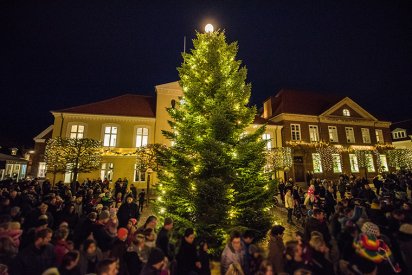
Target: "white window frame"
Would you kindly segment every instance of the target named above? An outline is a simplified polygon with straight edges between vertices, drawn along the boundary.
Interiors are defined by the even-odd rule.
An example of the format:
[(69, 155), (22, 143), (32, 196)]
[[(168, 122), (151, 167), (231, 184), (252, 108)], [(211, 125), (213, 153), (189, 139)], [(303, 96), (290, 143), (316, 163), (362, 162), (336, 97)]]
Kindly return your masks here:
[(367, 168), (368, 172), (375, 172), (375, 167), (373, 159), (373, 157), (372, 153), (366, 153), (365, 155)]
[[(102, 127), (102, 142), (104, 147), (117, 147), (119, 136), (120, 129), (119, 125), (115, 124), (103, 124)], [(114, 128), (116, 128), (116, 132), (114, 134), (113, 129)], [(108, 132), (106, 131), (108, 127), (111, 130)], [(108, 140), (105, 139), (108, 137)], [(109, 142), (107, 144), (106, 140), (107, 141)]]
[[(328, 126), (328, 130), (329, 140), (331, 142), (338, 143), (339, 141), (337, 126)], [(336, 137), (336, 141), (335, 139)]]
[(384, 143), (383, 130), (379, 129), (375, 129), (376, 140), (378, 144), (382, 144)]
[(319, 153), (312, 153), (312, 159), (313, 169), (313, 173), (323, 173), (321, 157)]
[(318, 142), (320, 141), (319, 134), (319, 130), (318, 125), (310, 125), (308, 126), (309, 128), (309, 134), (310, 142)]
[(133, 182), (145, 182), (146, 180), (146, 174), (144, 170), (144, 172), (137, 169), (137, 164), (135, 164), (134, 167)]
[(40, 178), (44, 178), (46, 175), (47, 168), (46, 166), (46, 162), (39, 162), (38, 165), (37, 177)]
[[(149, 139), (151, 130), (149, 126), (145, 125), (134, 126), (134, 143), (133, 143), (136, 148), (144, 147), (148, 145), (149, 143)], [(138, 130), (141, 129), (142, 129), (142, 134), (140, 135), (141, 139), (140, 140), (140, 144), (138, 144)], [(147, 135), (144, 134), (146, 128), (147, 132)]]
[(342, 110), (342, 112), (343, 116), (350, 117), (350, 113), (349, 109), (346, 109), (346, 108)]
[(100, 174), (100, 178), (102, 181), (106, 178), (111, 182), (113, 178), (113, 174), (114, 166), (113, 162), (104, 162), (102, 163), (101, 164)]
[(342, 173), (342, 163), (340, 154), (332, 154), (332, 160), (333, 172), (336, 173)]
[(354, 143), (356, 142), (355, 137), (354, 128), (352, 127), (345, 127), (346, 139), (347, 143)]
[(301, 141), (301, 129), (300, 124), (290, 124), (291, 130), (291, 140), (294, 141)]
[(369, 144), (371, 143), (370, 132), (369, 128), (361, 128), (362, 137), (363, 143), (367, 143)]
[(265, 133), (262, 135), (262, 139), (266, 141), (266, 145), (265, 146), (267, 150), (271, 150), (272, 148), (272, 142), (270, 133)]
[(406, 132), (405, 130), (401, 130), (399, 131), (393, 132), (393, 138), (396, 139), (406, 138)]
[(384, 154), (379, 154), (380, 162), (380, 167), (381, 165), (380, 169), (384, 172), (388, 172), (389, 170), (387, 159), (386, 155)]
[[(77, 139), (86, 138), (87, 130), (87, 124), (79, 122), (69, 122), (67, 126), (67, 135), (65, 135), (69, 138), (75, 138)], [(72, 132), (72, 128), (73, 126), (77, 126), (77, 130)], [(79, 131), (79, 126), (83, 126), (83, 132)], [(80, 133), (82, 134), (79, 138)], [(74, 135), (74, 136), (72, 135), (73, 133)]]
[(353, 173), (359, 173), (359, 167), (358, 160), (356, 154), (349, 154), (349, 158), (351, 171)]

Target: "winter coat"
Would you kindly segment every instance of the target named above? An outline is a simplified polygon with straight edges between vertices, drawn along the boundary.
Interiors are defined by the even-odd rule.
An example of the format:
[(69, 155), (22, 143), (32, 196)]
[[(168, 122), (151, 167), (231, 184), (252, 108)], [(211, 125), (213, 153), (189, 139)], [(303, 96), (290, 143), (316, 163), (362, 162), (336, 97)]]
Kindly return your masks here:
[(163, 227), (162, 227), (158, 234), (156, 241), (156, 247), (160, 248), (168, 259), (171, 261), (173, 256), (171, 252), (169, 240), (169, 234), (167, 230)]
[(96, 269), (97, 263), (103, 259), (102, 251), (98, 248), (96, 248), (96, 253), (92, 255), (89, 255), (83, 250), (80, 251), (80, 257), (79, 262), (80, 274), (82, 275), (96, 272)]
[(132, 202), (133, 203), (127, 204), (129, 203), (123, 203), (119, 208), (117, 215), (119, 222), (119, 227), (126, 227), (127, 223), (128, 223), (129, 219), (134, 218), (137, 220), (139, 220), (140, 215), (137, 204)]
[(221, 274), (226, 274), (227, 270), (228, 270), (230, 265), (233, 264), (237, 264), (241, 267), (243, 268), (244, 266), (244, 250), (242, 249), (238, 252), (234, 250), (231, 244), (230, 243), (226, 245), (226, 246), (222, 253), (221, 258)]
[(288, 209), (293, 209), (294, 207), (294, 201), (292, 195), (288, 193), (286, 193), (285, 198), (285, 207)]
[(196, 269), (195, 263), (199, 260), (197, 256), (196, 246), (192, 243), (193, 244), (189, 244), (183, 237), (182, 242), (179, 251), (176, 256), (177, 264), (177, 274), (181, 275), (185, 275), (190, 274), (190, 272), (198, 270)]
[(20, 252), (15, 259), (11, 269), (11, 274), (20, 275), (24, 275), (28, 274), (33, 275), (40, 275), (47, 269), (55, 266), (55, 262), (54, 245), (49, 244), (39, 249), (32, 244), (31, 244)]
[(311, 265), (313, 270), (313, 274), (322, 275), (331, 275), (335, 274), (333, 267), (333, 265), (330, 261), (325, 258), (324, 254), (321, 253), (317, 251), (312, 251), (312, 256)]
[(64, 240), (60, 240), (58, 241), (57, 241), (54, 247), (54, 252), (56, 255), (56, 263), (58, 266), (60, 265), (65, 254), (69, 252), (69, 250), (67, 242)]
[(284, 271), (284, 260), (283, 253), (285, 249), (284, 243), (282, 238), (277, 236), (270, 236), (269, 245), (268, 261), (271, 263), (274, 275), (280, 273)]
[(104, 252), (110, 250), (114, 241), (114, 238), (112, 238), (107, 230), (106, 230), (104, 225), (100, 223), (96, 223), (93, 227), (93, 235), (98, 247)]
[(311, 236), (311, 232), (316, 231), (322, 233), (324, 239), (326, 244), (329, 244), (331, 238), (327, 224), (325, 221), (320, 221), (313, 217), (310, 217), (307, 222), (305, 226), (304, 233), (304, 237), (306, 241), (309, 241)]

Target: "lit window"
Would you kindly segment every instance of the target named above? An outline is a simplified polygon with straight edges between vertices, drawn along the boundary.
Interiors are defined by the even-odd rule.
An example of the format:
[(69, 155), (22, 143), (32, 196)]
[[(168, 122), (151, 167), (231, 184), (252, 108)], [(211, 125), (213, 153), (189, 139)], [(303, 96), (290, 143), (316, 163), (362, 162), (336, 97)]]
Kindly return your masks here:
[(393, 132), (393, 138), (396, 139), (405, 138), (406, 136), (406, 131), (404, 130), (400, 131)]
[(328, 126), (329, 138), (330, 142), (338, 142), (338, 134), (337, 127), (335, 126)]
[(347, 142), (350, 143), (355, 143), (354, 129), (351, 127), (345, 127)]
[(359, 168), (357, 156), (354, 154), (349, 154), (349, 158), (350, 162), (351, 172), (356, 173), (360, 172), (359, 171)]
[(313, 142), (318, 142), (319, 140), (319, 135), (318, 126), (316, 125), (309, 125), (309, 131), (310, 141)]
[(342, 171), (341, 158), (339, 154), (332, 154), (333, 168), (333, 172), (336, 173), (341, 173)]
[(115, 147), (116, 145), (118, 129), (118, 127), (114, 126), (106, 126), (104, 132), (104, 137), (103, 146), (111, 147)]
[(100, 176), (101, 180), (105, 180), (106, 179), (110, 181), (112, 181), (113, 174), (113, 170), (114, 166), (113, 163), (102, 163), (101, 166)]
[(144, 128), (140, 127), (136, 129), (136, 147), (142, 147), (147, 146), (148, 142), (148, 136), (149, 132), (148, 128)]
[(348, 116), (349, 118), (350, 114), (350, 111), (347, 109), (343, 109), (343, 116)]
[(366, 166), (368, 171), (371, 172), (375, 172), (375, 166), (373, 161), (373, 157), (372, 154), (368, 153), (369, 154), (365, 154), (366, 162)]
[(291, 124), (291, 140), (294, 141), (300, 141), (301, 139), (301, 137), (300, 124)]
[(84, 138), (85, 127), (84, 125), (74, 124), (70, 126), (70, 138), (80, 139)]
[(66, 166), (66, 171), (64, 177), (64, 183), (71, 183), (73, 178), (73, 174), (74, 173), (70, 172), (72, 167), (70, 166), (73, 166), (73, 163), (68, 163)]
[(145, 182), (145, 173), (144, 171), (140, 171), (137, 167), (137, 164), (135, 164), (134, 171), (134, 182)]
[(313, 168), (313, 172), (316, 173), (322, 173), (323, 170), (322, 169), (321, 158), (319, 153), (312, 153)]
[(371, 143), (370, 134), (370, 132), (368, 128), (361, 128), (362, 137), (363, 143)]
[(44, 178), (46, 174), (46, 162), (39, 162), (37, 177), (42, 178)]
[(381, 129), (376, 129), (375, 131), (377, 143), (382, 144), (384, 143), (383, 132)]
[(262, 139), (266, 141), (266, 148), (267, 150), (271, 150), (272, 148), (272, 146), (271, 137), (269, 133), (265, 133), (264, 135), (263, 133)]
[(381, 154), (379, 155), (380, 159), (380, 165), (381, 171), (387, 172), (389, 171), (388, 166), (386, 155)]

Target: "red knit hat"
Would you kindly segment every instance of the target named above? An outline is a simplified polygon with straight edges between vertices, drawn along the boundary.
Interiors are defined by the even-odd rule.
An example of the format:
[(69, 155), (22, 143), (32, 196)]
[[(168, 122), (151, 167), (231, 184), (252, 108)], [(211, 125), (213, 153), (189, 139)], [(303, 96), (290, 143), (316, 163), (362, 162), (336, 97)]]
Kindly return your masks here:
[(123, 240), (127, 238), (128, 234), (128, 230), (125, 228), (119, 228), (117, 234), (118, 239)]

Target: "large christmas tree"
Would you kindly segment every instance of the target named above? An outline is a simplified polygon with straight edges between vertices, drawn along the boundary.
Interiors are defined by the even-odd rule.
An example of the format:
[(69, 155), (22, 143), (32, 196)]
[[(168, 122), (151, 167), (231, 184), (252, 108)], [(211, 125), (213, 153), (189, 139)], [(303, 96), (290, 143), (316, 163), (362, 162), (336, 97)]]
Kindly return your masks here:
[(174, 217), (177, 226), (197, 228), (198, 234), (219, 246), (231, 228), (240, 227), (254, 229), (264, 235), (271, 225), (268, 209), (272, 192), (268, 177), (263, 172), (265, 161), (265, 142), (261, 138), (266, 128), (262, 127), (252, 133), (245, 130), (253, 121), (256, 114), (256, 107), (248, 107), (251, 90), (251, 85), (245, 83), (247, 70), (236, 57), (238, 47), (236, 42), (228, 44), (223, 32), (216, 31), (209, 33), (198, 33), (193, 42), (195, 48), (189, 53), (183, 54), (184, 61), (178, 70), (184, 95), (176, 105), (168, 111), (173, 120), (169, 122), (173, 130), (163, 134), (173, 141), (174, 145), (159, 152), (158, 159), (162, 167), (160, 173), (159, 196), (156, 207), (159, 213)]

